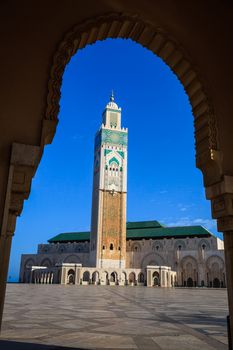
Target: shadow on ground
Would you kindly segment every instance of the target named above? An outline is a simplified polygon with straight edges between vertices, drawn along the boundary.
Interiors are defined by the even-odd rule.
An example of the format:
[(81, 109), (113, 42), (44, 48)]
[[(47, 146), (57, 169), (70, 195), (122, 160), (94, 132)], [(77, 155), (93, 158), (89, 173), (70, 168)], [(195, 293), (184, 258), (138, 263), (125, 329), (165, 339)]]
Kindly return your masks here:
[(0, 340), (0, 349), (3, 350), (83, 350), (83, 348), (66, 347), (53, 345), (35, 344), (34, 343), (20, 342), (5, 340)]

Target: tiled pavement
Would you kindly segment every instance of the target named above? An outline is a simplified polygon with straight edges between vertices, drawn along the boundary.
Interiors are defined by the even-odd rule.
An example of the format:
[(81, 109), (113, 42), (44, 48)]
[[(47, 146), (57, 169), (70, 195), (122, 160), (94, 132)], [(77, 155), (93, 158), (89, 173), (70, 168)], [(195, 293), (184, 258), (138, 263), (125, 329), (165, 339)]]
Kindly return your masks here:
[(34, 349), (39, 350), (72, 348), (87, 349), (157, 349), (168, 350), (172, 349), (187, 350), (213, 349), (222, 350), (227, 350), (226, 316), (228, 312), (226, 290), (202, 289), (170, 289), (138, 287), (100, 286), (77, 286), (8, 284), (2, 331), (0, 338), (0, 349), (30, 350)]

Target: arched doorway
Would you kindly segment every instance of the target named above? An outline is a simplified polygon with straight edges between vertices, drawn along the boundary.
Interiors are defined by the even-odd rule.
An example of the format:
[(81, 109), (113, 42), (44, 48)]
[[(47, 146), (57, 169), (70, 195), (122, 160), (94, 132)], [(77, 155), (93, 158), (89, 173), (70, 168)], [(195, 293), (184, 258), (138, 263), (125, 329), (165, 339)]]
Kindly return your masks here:
[(153, 286), (157, 286), (156, 287), (160, 286), (160, 276), (158, 272), (156, 271), (155, 270), (152, 276), (153, 282)]
[(90, 281), (90, 272), (89, 271), (85, 271), (83, 274), (83, 278), (82, 281), (85, 282), (89, 283)]
[(95, 285), (99, 284), (99, 273), (100, 272), (96, 271), (94, 273), (93, 271), (92, 278), (92, 284), (97, 284)]
[(218, 278), (214, 278), (213, 281), (213, 288), (220, 288), (220, 280)]
[(187, 287), (193, 287), (194, 283), (193, 284), (193, 280), (190, 276), (187, 280)]
[(67, 283), (70, 284), (75, 284), (75, 271), (72, 269), (70, 269), (67, 274)]
[(117, 273), (116, 272), (112, 272), (110, 275), (110, 283), (112, 284), (116, 284), (117, 280)]
[(134, 272), (131, 272), (129, 275), (129, 284), (131, 285), (135, 285), (136, 281), (136, 277)]

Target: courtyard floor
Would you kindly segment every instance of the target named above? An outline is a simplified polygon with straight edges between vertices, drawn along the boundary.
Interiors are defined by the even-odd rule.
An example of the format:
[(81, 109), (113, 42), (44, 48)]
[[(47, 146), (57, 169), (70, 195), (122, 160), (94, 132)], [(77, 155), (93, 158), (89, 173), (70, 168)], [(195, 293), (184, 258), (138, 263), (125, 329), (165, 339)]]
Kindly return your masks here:
[(206, 289), (177, 289), (134, 287), (102, 286), (78, 286), (44, 285), (8, 284), (0, 344), (0, 350), (14, 349), (21, 350), (42, 349), (40, 350), (54, 349), (129, 349), (196, 350), (227, 349), (227, 331), (226, 318), (228, 311), (226, 290)]

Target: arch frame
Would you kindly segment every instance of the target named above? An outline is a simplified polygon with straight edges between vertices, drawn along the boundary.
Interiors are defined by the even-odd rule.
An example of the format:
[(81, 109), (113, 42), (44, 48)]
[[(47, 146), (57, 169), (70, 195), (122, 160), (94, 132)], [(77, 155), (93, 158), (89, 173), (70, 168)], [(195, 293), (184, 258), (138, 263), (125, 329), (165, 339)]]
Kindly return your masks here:
[(150, 50), (164, 61), (170, 68), (180, 81), (189, 99), (194, 117), (196, 156), (196, 165), (203, 173), (205, 186), (210, 185), (220, 179), (222, 174), (221, 159), (218, 136), (218, 131), (217, 122), (212, 101), (211, 101), (202, 77), (195, 63), (193, 63), (189, 55), (180, 43), (163, 29), (159, 24), (155, 26), (133, 13), (111, 12), (98, 17), (92, 18), (78, 24), (69, 30), (54, 53), (53, 62), (51, 66), (48, 84), (47, 103), (43, 123), (41, 145), (51, 143), (56, 130), (58, 118), (62, 79), (65, 67), (76, 52), (97, 41), (102, 41), (108, 38), (119, 38), (130, 39), (140, 44), (144, 47)]
[[(81, 263), (81, 259), (73, 253), (72, 253), (68, 255), (61, 260), (65, 263), (67, 263), (79, 264)], [(77, 261), (70, 261), (69, 262), (70, 258), (75, 258), (73, 259)]]
[[(206, 263), (206, 268), (210, 270), (212, 266), (212, 264), (216, 261), (214, 261), (215, 259), (218, 263), (219, 261), (221, 265), (220, 265), (223, 270), (225, 270), (225, 264), (223, 259), (221, 259), (223, 258), (215, 254), (213, 255), (211, 255), (207, 258)], [(211, 260), (213, 261), (211, 264)]]
[[(141, 261), (141, 267), (142, 269), (149, 265), (150, 265), (149, 261), (155, 260), (156, 261), (160, 260), (161, 264), (159, 263), (158, 262), (158, 266), (162, 266), (166, 265), (165, 260), (162, 255), (161, 255), (156, 252), (149, 252), (151, 253), (146, 254)], [(148, 264), (146, 264), (144, 263), (148, 260)]]
[(188, 262), (190, 260), (193, 262), (195, 267), (197, 268), (198, 266), (198, 262), (196, 258), (190, 255), (188, 255), (184, 256), (181, 260), (180, 265), (181, 265), (183, 269), (186, 264), (186, 262)]

